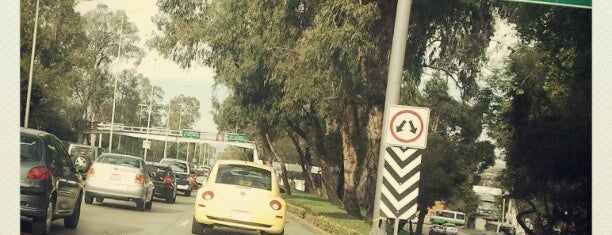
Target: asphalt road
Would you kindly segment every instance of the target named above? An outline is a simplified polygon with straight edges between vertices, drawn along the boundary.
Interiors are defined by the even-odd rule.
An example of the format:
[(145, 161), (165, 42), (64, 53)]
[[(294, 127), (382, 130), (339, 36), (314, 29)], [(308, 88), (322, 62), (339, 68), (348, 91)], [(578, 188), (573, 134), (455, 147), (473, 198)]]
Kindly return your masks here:
[[(80, 220), (78, 227), (74, 230), (65, 228), (61, 219), (53, 221), (51, 234), (56, 235), (71, 235), (75, 234), (100, 235), (131, 234), (145, 234), (149, 235), (156, 234), (164, 235), (171, 234), (191, 234), (191, 227), (195, 197), (195, 192), (191, 197), (177, 196), (177, 201), (173, 204), (168, 204), (160, 200), (154, 200), (151, 210), (142, 212), (137, 210), (135, 203), (105, 199), (102, 204), (95, 202), (90, 205), (83, 203)], [(288, 216), (285, 229), (285, 234), (291, 235), (306, 234), (317, 234), (307, 226), (303, 226), (298, 220), (294, 220)], [(237, 234), (241, 235), (258, 234), (257, 232), (237, 230), (226, 228), (217, 228), (209, 234)], [(32, 220), (21, 216), (21, 235), (32, 234), (31, 226)]]

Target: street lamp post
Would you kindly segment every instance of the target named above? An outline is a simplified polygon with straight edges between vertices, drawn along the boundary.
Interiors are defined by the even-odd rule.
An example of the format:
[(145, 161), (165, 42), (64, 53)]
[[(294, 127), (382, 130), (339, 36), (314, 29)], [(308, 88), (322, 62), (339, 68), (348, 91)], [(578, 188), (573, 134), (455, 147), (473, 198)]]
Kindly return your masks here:
[[(184, 100), (184, 96), (181, 96), (181, 102), (179, 104), (179, 125), (178, 129), (180, 133), (181, 132), (182, 124), (182, 105)], [(179, 157), (180, 145), (180, 140), (177, 140), (177, 144), (176, 159), (180, 158)]]
[(25, 116), (24, 119), (24, 127), (27, 128), (29, 123), (29, 115), (31, 98), (31, 94), (33, 75), (33, 69), (35, 53), (36, 46), (37, 26), (39, 11), (39, 4), (40, 0), (37, 0), (35, 18), (34, 26), (33, 39), (31, 57), (29, 73), (28, 86), (26, 102)]
[(163, 157), (164, 159), (167, 158), (167, 152), (168, 140), (167, 142), (169, 130), (170, 110), (170, 101), (168, 104), (167, 118), (166, 123), (166, 131), (164, 141), (164, 152)]
[[(117, 65), (118, 66), (117, 70), (118, 70), (114, 80), (114, 81), (113, 104), (112, 109), (111, 125), (109, 143), (109, 153), (112, 153), (113, 132), (114, 128), (114, 121), (116, 105), (117, 82), (118, 78), (119, 70), (119, 66)], [(121, 48), (121, 37), (123, 26), (123, 22), (124, 18), (122, 16), (121, 21), (119, 36), (118, 52), (117, 56), (118, 60), (120, 60)]]
[[(148, 114), (147, 126), (146, 137), (145, 141), (148, 143), (149, 142), (150, 124), (152, 108), (153, 92), (153, 87), (151, 87), (150, 97), (149, 101)], [(145, 148), (144, 153), (144, 161), (146, 161), (147, 157), (147, 152), (150, 147), (150, 143), (147, 147), (146, 145), (147, 148)]]

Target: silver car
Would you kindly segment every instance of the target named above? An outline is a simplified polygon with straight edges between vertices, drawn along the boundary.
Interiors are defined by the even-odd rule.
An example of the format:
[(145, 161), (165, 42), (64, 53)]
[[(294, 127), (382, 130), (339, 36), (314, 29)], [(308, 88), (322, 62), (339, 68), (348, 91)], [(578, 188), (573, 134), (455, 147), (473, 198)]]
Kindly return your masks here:
[(142, 211), (146, 209), (151, 209), (153, 195), (154, 185), (150, 176), (145, 166), (145, 162), (141, 158), (127, 155), (107, 153), (103, 153), (94, 163), (89, 170), (85, 186), (85, 204), (92, 204), (94, 197), (99, 204), (106, 198), (127, 201), (132, 201), (136, 202), (137, 208)]

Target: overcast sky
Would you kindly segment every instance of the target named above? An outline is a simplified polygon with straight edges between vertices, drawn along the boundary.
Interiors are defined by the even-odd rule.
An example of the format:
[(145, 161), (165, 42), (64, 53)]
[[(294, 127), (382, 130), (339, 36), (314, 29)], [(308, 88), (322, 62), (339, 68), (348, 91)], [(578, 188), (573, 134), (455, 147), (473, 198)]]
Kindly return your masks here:
[[(145, 77), (149, 78), (153, 85), (161, 87), (165, 93), (163, 103), (167, 103), (169, 99), (180, 94), (197, 98), (200, 103), (200, 110), (201, 118), (196, 124), (196, 129), (208, 132), (217, 132), (217, 125), (213, 122), (211, 113), (212, 109), (213, 86), (214, 82), (213, 78), (214, 73), (211, 68), (198, 66), (193, 67), (188, 70), (181, 69), (175, 62), (165, 59), (154, 50), (149, 49), (145, 46), (145, 42), (152, 37), (155, 27), (151, 19), (157, 12), (156, 0), (140, 0), (136, 1), (116, 0), (95, 0), (91, 1), (82, 1), (75, 8), (83, 15), (94, 8), (99, 4), (104, 4), (108, 6), (111, 11), (122, 10), (126, 12), (129, 22), (134, 23), (138, 28), (140, 40), (140, 47), (144, 49), (146, 54), (141, 63), (136, 69), (140, 73)], [(227, 90), (222, 90), (215, 96), (222, 98), (226, 97)], [(131, 66), (127, 64), (123, 66)]]

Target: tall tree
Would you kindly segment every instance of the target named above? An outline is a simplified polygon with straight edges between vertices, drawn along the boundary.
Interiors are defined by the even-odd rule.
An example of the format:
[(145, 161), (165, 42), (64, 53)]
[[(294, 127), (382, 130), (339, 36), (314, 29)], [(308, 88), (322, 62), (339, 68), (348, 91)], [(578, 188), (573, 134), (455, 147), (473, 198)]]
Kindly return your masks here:
[[(499, 142), (505, 147), (507, 167), (503, 174), (502, 183), (509, 190), (510, 196), (524, 205), (517, 218), (525, 230), (531, 234), (543, 233), (578, 234), (587, 234), (591, 232), (591, 191), (592, 187), (591, 172), (592, 166), (591, 153), (591, 90), (592, 63), (591, 54), (591, 27), (592, 19), (591, 10), (565, 7), (546, 6), (531, 4), (502, 3), (500, 14), (514, 24), (522, 43), (512, 53), (503, 72), (496, 75), (502, 81), (494, 84), (501, 96), (496, 105), (500, 106), (493, 121), (497, 125), (493, 132)], [(529, 228), (524, 222), (527, 217), (532, 217), (533, 230)]]

